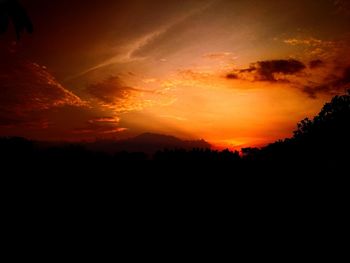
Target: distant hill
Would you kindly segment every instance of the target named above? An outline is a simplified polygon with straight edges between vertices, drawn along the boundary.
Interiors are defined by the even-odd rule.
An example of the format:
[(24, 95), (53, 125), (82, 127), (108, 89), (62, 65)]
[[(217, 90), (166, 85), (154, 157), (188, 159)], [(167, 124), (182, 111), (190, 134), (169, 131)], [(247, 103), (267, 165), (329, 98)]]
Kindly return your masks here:
[(138, 136), (131, 138), (123, 140), (116, 141), (104, 140), (98, 141), (91, 143), (86, 144), (87, 149), (95, 151), (99, 151), (103, 152), (114, 153), (123, 151), (134, 152), (143, 152), (149, 154), (153, 154), (159, 150), (170, 149), (172, 150), (177, 149), (191, 150), (196, 148), (203, 149), (211, 149), (211, 145), (207, 142), (203, 140), (182, 140), (173, 136), (159, 134), (149, 133), (145, 133)]

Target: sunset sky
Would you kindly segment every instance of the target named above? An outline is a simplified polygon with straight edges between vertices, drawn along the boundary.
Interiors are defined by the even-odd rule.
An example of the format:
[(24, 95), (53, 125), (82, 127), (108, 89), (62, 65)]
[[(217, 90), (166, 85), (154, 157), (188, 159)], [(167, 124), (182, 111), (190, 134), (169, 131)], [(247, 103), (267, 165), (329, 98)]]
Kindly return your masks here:
[(23, 34), (19, 42), (15, 42), (16, 38), (13, 29), (0, 37), (0, 136), (14, 135), (41, 140), (93, 140), (97, 138), (121, 139), (147, 132), (173, 135), (185, 139), (204, 139), (214, 145), (222, 147), (235, 147), (250, 145), (260, 145), (290, 136), (301, 119), (314, 116), (333, 95), (343, 93), (350, 85), (350, 1), (345, 0), (91, 0), (22, 0), (34, 26), (34, 34)]

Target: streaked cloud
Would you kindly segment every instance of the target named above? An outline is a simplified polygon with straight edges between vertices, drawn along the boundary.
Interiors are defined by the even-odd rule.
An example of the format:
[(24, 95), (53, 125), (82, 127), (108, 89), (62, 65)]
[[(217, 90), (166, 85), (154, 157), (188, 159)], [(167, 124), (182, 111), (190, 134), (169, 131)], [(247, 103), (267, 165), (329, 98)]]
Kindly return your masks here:
[(1, 50), (0, 77), (0, 84), (1, 88), (0, 97), (0, 125), (6, 123), (15, 122), (22, 122), (26, 119), (25, 116), (29, 116), (34, 112), (43, 112), (55, 108), (68, 106), (83, 107), (87, 104), (76, 95), (64, 87), (45, 67), (21, 58), (14, 52), (9, 52)]
[(120, 118), (118, 117), (98, 117), (100, 118), (95, 118), (88, 121), (91, 124), (100, 123), (115, 124), (119, 124), (120, 120)]
[[(141, 61), (148, 58), (147, 56), (141, 55), (143, 49), (147, 49), (148, 46), (152, 44), (160, 38), (167, 34), (171, 29), (184, 22), (194, 16), (204, 11), (219, 0), (211, 0), (209, 1), (204, 1), (202, 5), (191, 10), (190, 10), (183, 14), (179, 14), (176, 18), (170, 21), (167, 21), (152, 31), (146, 33), (136, 38), (131, 40), (127, 43), (123, 45), (116, 48), (116, 52), (117, 54), (100, 63), (73, 76), (67, 79), (72, 79), (80, 77), (89, 73), (96, 70), (115, 64), (123, 64), (137, 61)], [(166, 61), (164, 58), (160, 60), (164, 62)]]
[[(310, 37), (311, 38), (306, 38), (302, 39), (298, 38), (292, 38), (284, 40), (283, 42), (287, 44), (295, 46), (298, 45), (316, 46), (321, 46), (319, 45), (325, 44), (325, 42), (319, 39), (314, 38)], [(331, 44), (331, 42), (326, 42), (326, 44)]]
[(208, 53), (203, 55), (203, 58), (217, 60), (217, 59), (221, 59), (234, 58), (234, 57), (232, 52), (216, 52), (212, 53)]
[(166, 115), (160, 115), (161, 118), (170, 119), (182, 122), (188, 121), (188, 119), (183, 117), (172, 115), (168, 115), (164, 114)]

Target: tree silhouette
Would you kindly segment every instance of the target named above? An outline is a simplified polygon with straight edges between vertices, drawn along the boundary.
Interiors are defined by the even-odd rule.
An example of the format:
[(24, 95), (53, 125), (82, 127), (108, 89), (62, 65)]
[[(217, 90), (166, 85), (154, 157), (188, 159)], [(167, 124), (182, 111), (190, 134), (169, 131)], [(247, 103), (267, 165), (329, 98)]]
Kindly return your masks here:
[(298, 129), (294, 133), (294, 139), (301, 139), (309, 137), (317, 138), (321, 136), (325, 136), (330, 137), (329, 134), (339, 135), (333, 138), (336, 139), (341, 135), (342, 135), (349, 130), (350, 120), (350, 89), (346, 95), (340, 96), (336, 96), (332, 99), (330, 103), (326, 103), (319, 114), (312, 120), (307, 118), (302, 121), (298, 124)]
[(110, 153), (89, 149), (88, 144), (61, 144), (43, 147), (39, 142), (34, 142), (19, 138), (0, 138), (0, 164), (14, 161), (18, 163), (28, 161), (37, 163), (76, 164), (86, 165), (88, 163), (103, 167), (110, 164), (112, 168), (115, 163), (134, 162), (149, 160), (162, 161), (175, 163), (200, 164), (205, 164), (211, 161), (224, 161), (236, 168), (264, 167), (267, 163), (269, 168), (281, 164), (286, 169), (295, 167), (299, 168), (303, 166), (321, 168), (331, 165), (331, 167), (342, 167), (337, 164), (348, 164), (350, 160), (350, 91), (344, 95), (335, 97), (323, 107), (319, 114), (314, 119), (305, 119), (299, 123), (293, 137), (278, 141), (262, 148), (250, 148), (242, 149), (242, 154), (228, 150), (220, 151), (202, 148), (186, 149), (177, 148), (161, 149), (152, 156), (141, 152), (129, 152), (125, 151)]
[(350, 90), (347, 94), (340, 96), (335, 96), (328, 104), (327, 102), (318, 115), (312, 119), (307, 118), (298, 123), (297, 128), (292, 138), (276, 142), (258, 150), (245, 149), (243, 152), (249, 160), (265, 160), (291, 162), (294, 161), (299, 162), (330, 163), (336, 163), (350, 160), (350, 156), (349, 152), (350, 146)]
[(22, 6), (17, 0), (0, 0), (0, 34), (5, 33), (8, 29), (10, 23), (11, 21), (14, 26), (17, 38), (20, 39), (21, 33), (26, 30), (29, 34), (33, 32), (33, 26), (31, 21), (26, 11)]

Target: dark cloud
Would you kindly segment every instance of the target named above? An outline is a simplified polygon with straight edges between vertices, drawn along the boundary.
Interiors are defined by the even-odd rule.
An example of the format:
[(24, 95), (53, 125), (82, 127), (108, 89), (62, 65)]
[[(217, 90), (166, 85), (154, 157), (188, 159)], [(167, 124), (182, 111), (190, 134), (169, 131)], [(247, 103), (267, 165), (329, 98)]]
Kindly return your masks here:
[(292, 75), (297, 73), (305, 69), (305, 65), (301, 62), (296, 60), (291, 59), (289, 60), (280, 60), (262, 61), (258, 62), (255, 66), (257, 68), (257, 72), (260, 79), (258, 80), (267, 81), (277, 81), (277, 80), (274, 74), (279, 73), (285, 75)]
[(239, 79), (239, 76), (238, 75), (234, 73), (229, 73), (231, 74), (227, 74), (226, 77), (228, 79)]
[(288, 75), (293, 75), (299, 73), (307, 67), (301, 62), (293, 59), (288, 60), (275, 60), (261, 61), (251, 64), (249, 68), (245, 69), (240, 69), (230, 73), (226, 75), (226, 78), (231, 79), (242, 79), (256, 81), (268, 81), (272, 82), (281, 81), (286, 81), (285, 76)]
[(338, 80), (337, 81), (336, 85), (339, 86), (348, 86), (350, 83), (350, 66), (346, 68), (343, 73), (341, 78)]
[(315, 60), (310, 61), (309, 66), (311, 69), (314, 69), (324, 66), (324, 61), (323, 61), (319, 59)]
[[(306, 67), (303, 63), (297, 60), (289, 59), (291, 60), (279, 60), (261, 61), (251, 64), (249, 68), (243, 69), (237, 69), (226, 75), (226, 78), (230, 80), (243, 80), (253, 82), (267, 81), (273, 83), (289, 83), (291, 87), (298, 88), (308, 96), (313, 99), (316, 99), (319, 94), (336, 95), (342, 93), (348, 89), (350, 89), (350, 66), (343, 67), (338, 65), (334, 66), (326, 64), (323, 60), (317, 59), (310, 61), (308, 65), (310, 69), (315, 69), (323, 67), (328, 71), (328, 75), (325, 77), (319, 75), (316, 71), (315, 75), (311, 73), (308, 75), (300, 74)], [(319, 82), (311, 79), (316, 76), (318, 79), (323, 78)], [(298, 76), (296, 78), (287, 77), (292, 75)], [(308, 83), (306, 85), (301, 83)]]
[(318, 94), (322, 93), (323, 94), (338, 95), (336, 94), (342, 93), (347, 90), (350, 89), (350, 67), (346, 67), (340, 76), (333, 75), (333, 74), (325, 79), (328, 80), (324, 83), (319, 85), (314, 85), (306, 86), (301, 90), (304, 92), (311, 98), (316, 99)]
[(253, 63), (249, 68), (245, 69), (241, 69), (240, 68), (239, 73), (251, 73), (257, 70), (257, 69), (254, 65)]

